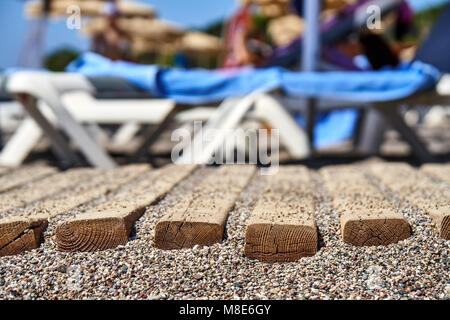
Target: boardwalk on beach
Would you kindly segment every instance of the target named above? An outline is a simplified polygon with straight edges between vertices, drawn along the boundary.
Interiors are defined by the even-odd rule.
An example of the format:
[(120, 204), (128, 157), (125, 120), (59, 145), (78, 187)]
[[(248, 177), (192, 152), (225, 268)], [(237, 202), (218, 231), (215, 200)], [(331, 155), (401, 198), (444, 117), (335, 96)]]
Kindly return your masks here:
[[(265, 186), (255, 200), (255, 204), (245, 220), (245, 247), (241, 255), (266, 262), (294, 261), (315, 254), (319, 247), (320, 232), (317, 227), (318, 220), (314, 213), (318, 203), (315, 188), (323, 188), (331, 200), (328, 210), (338, 214), (342, 241), (350, 245), (359, 246), (388, 245), (410, 237), (413, 227), (403, 215), (401, 207), (408, 206), (426, 213), (435, 225), (435, 233), (445, 239), (450, 239), (450, 187), (448, 179), (450, 164), (434, 164), (416, 168), (404, 163), (368, 162), (341, 166), (327, 166), (316, 171), (303, 166), (281, 166), (277, 174), (270, 176), (259, 176), (259, 170), (252, 166), (228, 165), (208, 169), (201, 181), (184, 194), (182, 200), (172, 205), (160, 218), (153, 231), (155, 241), (147, 244), (163, 250), (177, 250), (197, 245), (208, 246), (222, 242), (226, 235), (227, 220), (240, 196), (254, 179), (261, 179)], [(11, 170), (0, 170), (0, 236), (0, 256), (19, 254), (42, 245), (42, 235), (51, 223), (56, 250), (73, 252), (103, 250), (126, 244), (130, 239), (135, 222), (176, 187), (203, 168), (192, 165), (169, 165), (156, 169), (146, 165), (129, 165), (105, 172), (97, 169), (85, 168), (72, 169), (62, 172), (55, 168), (39, 164)], [(311, 182), (312, 172), (320, 178), (319, 186)], [(400, 205), (392, 199), (400, 199)]]

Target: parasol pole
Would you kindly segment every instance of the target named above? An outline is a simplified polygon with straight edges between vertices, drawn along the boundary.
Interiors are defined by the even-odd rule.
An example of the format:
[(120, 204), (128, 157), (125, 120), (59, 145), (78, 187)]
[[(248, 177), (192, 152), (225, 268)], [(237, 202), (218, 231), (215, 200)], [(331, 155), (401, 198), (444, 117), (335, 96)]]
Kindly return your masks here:
[[(304, 17), (306, 21), (306, 31), (304, 39), (302, 43), (302, 50), (301, 67), (303, 72), (312, 72), (317, 70), (320, 59), (320, 22), (321, 0), (303, 0), (303, 7)], [(314, 127), (316, 115), (316, 99), (309, 99), (307, 105), (307, 133), (310, 145), (312, 151), (314, 151)]]
[(303, 0), (303, 5), (306, 23), (306, 32), (302, 46), (302, 71), (307, 72), (316, 71), (318, 67), (319, 56), (320, 52), (320, 32), (319, 19), (321, 7), (321, 0)]

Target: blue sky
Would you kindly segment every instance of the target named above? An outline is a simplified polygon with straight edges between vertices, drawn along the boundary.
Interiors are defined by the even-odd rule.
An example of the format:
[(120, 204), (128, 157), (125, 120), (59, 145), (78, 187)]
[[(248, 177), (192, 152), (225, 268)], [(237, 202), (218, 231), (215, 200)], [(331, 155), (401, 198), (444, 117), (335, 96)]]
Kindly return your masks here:
[[(202, 27), (221, 18), (229, 16), (233, 11), (237, 4), (237, 0), (134, 0), (137, 1), (148, 3), (156, 7), (160, 17), (164, 19), (176, 22), (187, 27)], [(1, 42), (0, 57), (0, 69), (17, 66), (19, 55), (24, 45), (26, 36), (33, 24), (24, 18), (23, 10), (24, 4), (24, 0), (0, 0), (0, 38)], [(48, 52), (60, 47), (74, 47), (85, 50), (89, 47), (88, 39), (80, 35), (78, 31), (66, 29), (64, 21), (55, 21), (50, 23), (47, 31), (46, 40), (46, 51)]]

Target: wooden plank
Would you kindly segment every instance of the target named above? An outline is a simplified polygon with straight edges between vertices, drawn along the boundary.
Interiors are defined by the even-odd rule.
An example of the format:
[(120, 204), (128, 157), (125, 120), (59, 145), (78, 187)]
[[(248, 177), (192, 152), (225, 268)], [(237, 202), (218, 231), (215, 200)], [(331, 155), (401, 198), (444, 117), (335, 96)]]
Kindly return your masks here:
[(426, 212), (433, 220), (436, 225), (439, 234), (442, 238), (450, 240), (450, 189), (438, 183), (434, 182), (430, 179), (422, 172), (413, 168), (405, 163), (390, 163), (382, 165), (372, 164), (370, 168), (374, 175), (380, 179), (386, 186), (406, 200), (414, 206)]
[(20, 188), (11, 190), (2, 194), (0, 200), (0, 217), (5, 216), (5, 212), (13, 209), (23, 207), (31, 203), (48, 197), (56, 194), (68, 188), (72, 188), (78, 184), (95, 176), (101, 173), (101, 171), (90, 168), (76, 168), (64, 172), (52, 175), (36, 181), (31, 182)]
[(48, 222), (44, 217), (32, 217), (34, 218), (27, 219), (13, 218), (0, 222), (0, 257), (2, 256), (18, 254), (25, 251), (37, 248), (39, 245), (42, 232), (46, 229)]
[(57, 173), (58, 171), (56, 168), (44, 165), (29, 165), (13, 171), (6, 174), (0, 177), (0, 192), (4, 192), (27, 183), (32, 181), (37, 180), (49, 175)]
[(333, 205), (340, 216), (341, 233), (344, 242), (352, 245), (361, 246), (387, 245), (410, 237), (410, 228), (409, 224), (403, 215), (392, 206), (381, 191), (380, 191), (369, 181), (360, 167), (349, 165), (347, 166), (337, 166), (327, 167), (320, 170), (325, 182), (325, 185), (333, 199)]
[(138, 165), (133, 165), (123, 166), (116, 169), (107, 171), (101, 174), (99, 173), (89, 181), (57, 196), (42, 201), (25, 211), (20, 213), (20, 216), (28, 216), (43, 215), (47, 217), (54, 217), (93, 200), (101, 196), (118, 189), (124, 184), (127, 184), (141, 175), (151, 171), (151, 166), (143, 163)]
[(91, 210), (72, 219), (63, 222), (56, 228), (56, 240), (59, 250), (64, 251), (94, 251), (112, 248), (127, 242), (134, 223), (145, 211), (146, 207), (151, 205), (162, 197), (195, 169), (195, 165), (178, 166), (174, 165), (169, 165), (161, 169), (156, 170), (136, 184), (133, 189), (122, 192), (116, 195), (106, 203), (100, 205)]
[(176, 249), (192, 247), (196, 245), (206, 246), (222, 241), (226, 221), (228, 214), (232, 209), (238, 196), (246, 186), (256, 170), (255, 166), (237, 165), (223, 165), (213, 173), (207, 175), (205, 179), (180, 202), (171, 209), (157, 224), (155, 232), (155, 246), (161, 249)]
[(90, 180), (74, 189), (70, 189), (53, 197), (40, 202), (23, 211), (11, 214), (6, 218), (0, 220), (0, 256), (17, 254), (24, 251), (33, 249), (37, 247), (42, 233), (47, 227), (49, 217), (53, 217), (68, 211), (95, 199), (113, 190), (118, 189), (121, 185), (129, 182), (136, 178), (150, 169), (149, 165), (132, 165), (123, 167), (103, 173), (99, 170), (91, 169), (92, 172), (96, 172), (96, 176), (91, 176)]
[(308, 169), (301, 166), (282, 166), (277, 174), (267, 177), (267, 186), (250, 216), (246, 231), (244, 253), (246, 257), (266, 262), (280, 262), (295, 261), (302, 257), (314, 255), (318, 248), (318, 240), (317, 227), (314, 215), (315, 205), (309, 179)]
[(426, 164), (422, 165), (421, 170), (434, 178), (444, 182), (450, 185), (450, 163), (447, 163), (443, 164)]

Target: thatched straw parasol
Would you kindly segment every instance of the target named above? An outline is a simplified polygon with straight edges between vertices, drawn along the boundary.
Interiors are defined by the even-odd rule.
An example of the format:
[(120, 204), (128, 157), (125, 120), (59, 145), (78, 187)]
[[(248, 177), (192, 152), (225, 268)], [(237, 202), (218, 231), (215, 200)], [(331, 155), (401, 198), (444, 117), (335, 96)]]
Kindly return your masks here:
[(172, 53), (176, 52), (179, 48), (176, 40), (168, 41), (158, 41), (140, 37), (136, 36), (132, 37), (131, 42), (132, 51), (137, 54), (146, 53)]
[[(88, 16), (104, 16), (108, 5), (107, 0), (51, 0), (49, 16), (56, 17), (66, 16), (71, 13), (67, 11), (70, 6), (76, 6), (80, 8), (81, 15)], [(125, 0), (117, 1), (117, 8), (120, 15), (126, 17), (139, 17), (152, 18), (156, 16), (155, 9), (151, 6), (143, 3)], [(29, 3), (28, 3), (25, 9), (26, 15), (31, 18), (37, 18), (44, 15), (44, 6), (42, 1), (34, 1)]]
[(151, 39), (138, 36), (133, 36), (131, 40), (133, 51), (138, 53), (149, 52), (164, 52), (164, 53), (181, 51), (190, 54), (213, 55), (219, 54), (222, 49), (221, 40), (214, 36), (194, 31), (190, 31), (181, 36), (177, 39), (165, 40), (164, 41)]
[[(132, 18), (118, 18), (116, 22), (119, 29), (131, 38), (132, 47), (134, 52), (167, 52), (184, 51), (190, 53), (197, 53), (216, 54), (220, 52), (221, 48), (221, 42), (219, 38), (200, 32), (190, 32), (175, 24), (167, 21), (156, 19)], [(84, 25), (83, 32), (88, 35), (91, 36), (104, 32), (107, 28), (108, 22), (106, 18), (95, 18)]]
[(191, 31), (193, 32), (188, 32), (182, 37), (179, 45), (181, 50), (188, 53), (219, 54), (222, 48), (221, 40), (214, 36), (199, 32)]
[(332, 10), (339, 11), (348, 6), (357, 2), (359, 0), (327, 0), (325, 3), (324, 11), (325, 10)]
[(303, 19), (296, 15), (291, 14), (278, 18), (274, 19), (269, 23), (267, 31), (275, 45), (280, 46), (288, 45), (294, 40), (303, 34), (305, 28), (305, 24)]
[(271, 3), (273, 4), (261, 5), (260, 8), (260, 13), (265, 16), (270, 18), (283, 16), (289, 13), (289, 8), (286, 4), (280, 3)]
[[(116, 22), (118, 28), (123, 32), (131, 36), (133, 36), (151, 40), (160, 41), (177, 38), (184, 34), (185, 31), (179, 26), (175, 24), (162, 20), (156, 19), (134, 18), (118, 18)], [(88, 35), (93, 35), (104, 32), (107, 29), (108, 21), (105, 17), (100, 18), (95, 18), (84, 25), (83, 32)]]
[(137, 53), (151, 52), (170, 53), (181, 51), (188, 54), (211, 55), (219, 54), (222, 48), (220, 39), (214, 36), (194, 31), (188, 32), (176, 39), (155, 40), (138, 36), (133, 36), (131, 42), (133, 51)]

